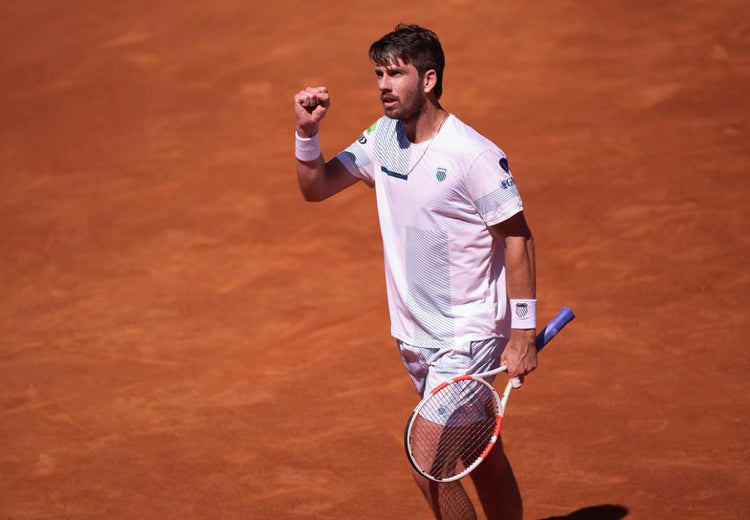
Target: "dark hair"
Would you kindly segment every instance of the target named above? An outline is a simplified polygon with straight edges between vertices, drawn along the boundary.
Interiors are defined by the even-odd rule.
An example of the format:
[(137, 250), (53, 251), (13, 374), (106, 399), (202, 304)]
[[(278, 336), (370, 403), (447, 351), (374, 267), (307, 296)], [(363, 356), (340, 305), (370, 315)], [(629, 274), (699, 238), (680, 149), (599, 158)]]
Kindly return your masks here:
[(445, 59), (441, 45), (437, 36), (434, 32), (416, 25), (398, 24), (394, 30), (372, 44), (369, 50), (369, 58), (378, 65), (387, 66), (395, 62), (399, 59), (406, 64), (412, 64), (417, 70), (421, 79), (428, 70), (434, 69), (437, 74), (437, 82), (433, 91), (438, 99), (442, 93), (442, 81)]

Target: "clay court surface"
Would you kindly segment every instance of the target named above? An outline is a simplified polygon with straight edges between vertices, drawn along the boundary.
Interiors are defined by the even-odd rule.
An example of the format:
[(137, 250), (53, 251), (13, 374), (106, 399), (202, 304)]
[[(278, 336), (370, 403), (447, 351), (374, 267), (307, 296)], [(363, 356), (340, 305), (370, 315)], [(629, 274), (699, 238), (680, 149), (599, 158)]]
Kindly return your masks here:
[(750, 516), (750, 402), (748, 343), (750, 332), (750, 9), (745, 1), (603, 2), (445, 1), (383, 4), (379, 2), (189, 2), (155, 1), (103, 2), (0, 2), (0, 519), (427, 519), (430, 512), (413, 485), (402, 445), (402, 428), (416, 399), (389, 334), (379, 233), (373, 192), (361, 184), (320, 205), (302, 202), (293, 171), (293, 93), (307, 85), (328, 85), (333, 103), (322, 130), (323, 152), (330, 158), (382, 114), (366, 48), (400, 21), (421, 23), (440, 34), (448, 58), (443, 105), (507, 151), (536, 240), (541, 320), (568, 304), (579, 316), (541, 358), (541, 367), (511, 399), (503, 437), (521, 487), (528, 519), (741, 519)]

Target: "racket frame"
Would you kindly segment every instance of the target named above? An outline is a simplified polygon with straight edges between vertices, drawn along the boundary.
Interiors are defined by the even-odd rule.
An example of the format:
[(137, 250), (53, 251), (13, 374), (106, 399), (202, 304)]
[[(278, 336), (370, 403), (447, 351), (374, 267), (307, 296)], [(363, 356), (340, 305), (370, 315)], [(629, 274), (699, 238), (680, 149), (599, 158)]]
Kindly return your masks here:
[[(513, 386), (510, 379), (506, 384), (501, 397), (492, 384), (487, 382), (484, 378), (507, 371), (507, 367), (502, 366), (495, 369), (481, 373), (458, 376), (439, 384), (426, 396), (421, 400), (412, 412), (408, 420), (404, 436), (404, 444), (408, 459), (414, 469), (425, 478), (437, 482), (451, 482), (461, 479), (475, 469), (489, 454), (495, 445), (499, 437), (506, 406)], [(459, 381), (473, 380), (479, 382), (489, 389), (496, 406), (495, 429), (488, 444), (477, 459), (466, 466), (462, 471), (447, 477), (436, 477), (420, 466), (412, 449), (410, 439), (415, 420), (422, 409), (431, 399), (435, 395), (449, 385)], [(563, 307), (558, 313), (536, 337), (536, 345), (538, 352), (568, 323), (576, 316), (568, 307)]]

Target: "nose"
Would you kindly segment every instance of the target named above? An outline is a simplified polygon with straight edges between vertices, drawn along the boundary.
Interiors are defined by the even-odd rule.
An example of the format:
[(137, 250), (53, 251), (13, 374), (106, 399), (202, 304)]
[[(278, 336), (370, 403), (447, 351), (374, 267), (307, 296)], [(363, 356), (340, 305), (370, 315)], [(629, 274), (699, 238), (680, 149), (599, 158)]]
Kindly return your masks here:
[(391, 89), (391, 82), (389, 77), (387, 74), (382, 76), (378, 79), (378, 84), (380, 91), (390, 91)]

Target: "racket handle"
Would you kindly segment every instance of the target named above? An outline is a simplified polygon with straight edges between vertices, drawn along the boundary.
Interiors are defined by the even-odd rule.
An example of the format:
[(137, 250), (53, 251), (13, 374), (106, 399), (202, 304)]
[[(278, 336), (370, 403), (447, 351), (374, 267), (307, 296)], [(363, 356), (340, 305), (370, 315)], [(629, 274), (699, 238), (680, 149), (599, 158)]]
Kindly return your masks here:
[(575, 315), (571, 309), (565, 306), (558, 313), (544, 328), (536, 337), (536, 346), (538, 351), (542, 350), (547, 343), (566, 325), (575, 318)]
[[(536, 336), (536, 346), (538, 352), (566, 325), (576, 317), (571, 309), (565, 306), (558, 313)], [(507, 367), (503, 365), (497, 368), (482, 374), (475, 374), (476, 377), (483, 377), (497, 374), (501, 372), (507, 371)], [(520, 387), (520, 380), (514, 381), (514, 377), (511, 381), (514, 389)]]

